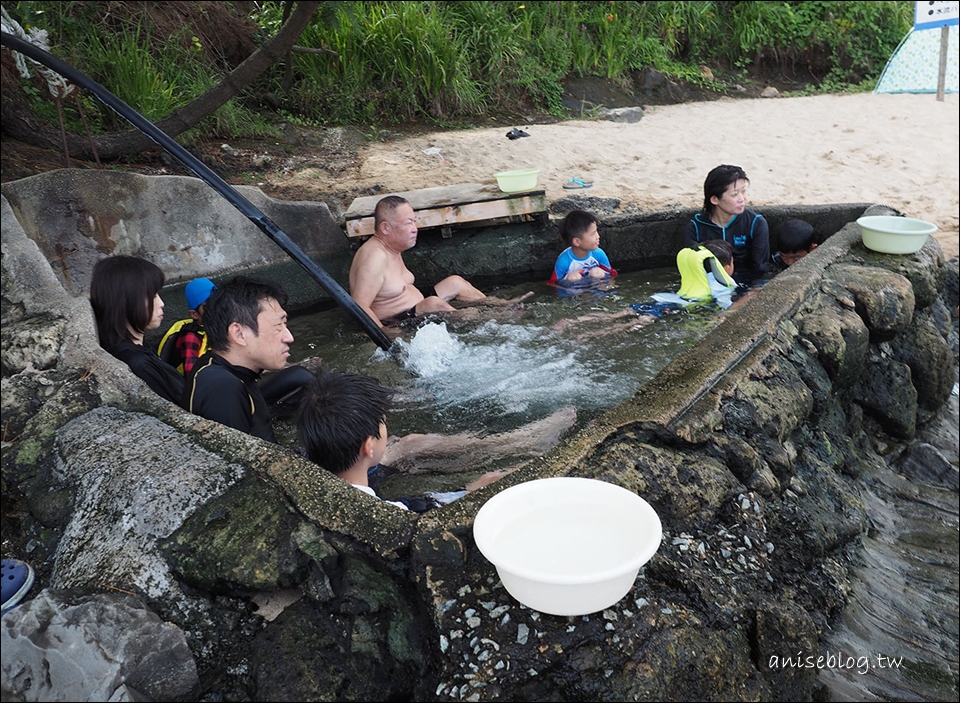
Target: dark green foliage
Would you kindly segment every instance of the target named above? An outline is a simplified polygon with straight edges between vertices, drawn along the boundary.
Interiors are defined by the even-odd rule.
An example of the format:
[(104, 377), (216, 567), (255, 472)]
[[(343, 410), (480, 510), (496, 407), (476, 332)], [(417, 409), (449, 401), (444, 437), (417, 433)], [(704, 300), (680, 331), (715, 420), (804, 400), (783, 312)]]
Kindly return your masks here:
[[(651, 67), (672, 77), (722, 90), (722, 83), (705, 81), (700, 66), (709, 66), (717, 77), (743, 78), (753, 68), (801, 73), (820, 81), (818, 91), (866, 90), (873, 87), (888, 58), (912, 23), (913, 2), (608, 2), (491, 2), (480, 0), (437, 2), (417, 0), (408, 2), (326, 2), (297, 42), (300, 46), (326, 50), (322, 53), (294, 52), (250, 91), (250, 95), (281, 95), (286, 115), (313, 123), (368, 125), (397, 123), (412, 118), (463, 120), (482, 113), (536, 109), (563, 116), (562, 83), (567, 76), (597, 76), (629, 83), (634, 71)], [(205, 58), (199, 40), (184, 26), (177, 36), (160, 36), (133, 3), (11, 2), (8, 10), (21, 23), (49, 30), (52, 51), (99, 81), (153, 120), (184, 104), (223, 77), (226, 69)], [(268, 128), (252, 109), (257, 101), (232, 101), (199, 127), (200, 136), (261, 136)], [(284, 18), (284, 2), (258, 2), (252, 18), (260, 28), (259, 41), (276, 33)], [(30, 85), (37, 111), (52, 121), (57, 111), (35, 82)], [(120, 129), (114, 116), (102, 114), (94, 119), (94, 130)], [(78, 118), (68, 112), (70, 127), (79, 132)]]

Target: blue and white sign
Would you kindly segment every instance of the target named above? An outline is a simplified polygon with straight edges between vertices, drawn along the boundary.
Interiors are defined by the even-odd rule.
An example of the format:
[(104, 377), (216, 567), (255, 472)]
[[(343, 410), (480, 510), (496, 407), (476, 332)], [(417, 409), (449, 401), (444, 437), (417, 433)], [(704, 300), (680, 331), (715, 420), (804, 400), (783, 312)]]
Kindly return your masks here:
[(960, 1), (916, 1), (915, 6), (915, 19), (914, 30), (930, 29), (950, 25), (957, 25), (960, 18)]

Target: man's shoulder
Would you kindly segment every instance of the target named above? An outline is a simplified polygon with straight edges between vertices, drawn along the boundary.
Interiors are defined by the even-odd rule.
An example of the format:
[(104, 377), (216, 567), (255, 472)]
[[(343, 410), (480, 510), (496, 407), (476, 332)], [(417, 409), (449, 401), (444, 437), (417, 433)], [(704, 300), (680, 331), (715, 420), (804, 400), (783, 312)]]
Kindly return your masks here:
[(361, 268), (366, 269), (372, 269), (385, 268), (388, 261), (388, 255), (382, 244), (375, 239), (375, 237), (371, 237), (365, 242), (364, 242), (356, 252), (351, 263), (351, 271)]
[(359, 257), (367, 259), (374, 258), (386, 258), (387, 254), (385, 247), (375, 236), (370, 236), (358, 249), (355, 256), (355, 260)]
[(235, 372), (233, 367), (218, 355), (209, 352), (199, 358), (190, 376), (195, 383), (233, 383), (242, 384), (242, 380)]

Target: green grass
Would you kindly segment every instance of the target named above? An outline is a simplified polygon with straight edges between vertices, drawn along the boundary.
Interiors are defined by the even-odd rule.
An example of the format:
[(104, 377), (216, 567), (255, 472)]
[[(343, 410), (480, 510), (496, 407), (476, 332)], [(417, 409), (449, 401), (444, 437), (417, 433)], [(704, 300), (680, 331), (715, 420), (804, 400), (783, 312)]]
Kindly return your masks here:
[[(291, 53), (293, 85), (281, 99), (289, 119), (317, 125), (364, 125), (374, 129), (412, 119), (432, 120), (438, 125), (482, 119), (483, 114), (541, 110), (563, 117), (563, 81), (570, 76), (600, 76), (629, 86), (637, 70), (651, 67), (673, 78), (705, 85), (700, 66), (711, 66), (717, 75), (746, 74), (753, 67), (805, 70), (820, 78), (820, 86), (807, 92), (867, 90), (874, 84), (893, 50), (912, 24), (913, 2), (674, 2), (571, 1), (509, 2), (473, 0), (442, 2), (415, 0), (407, 2), (326, 2), (296, 43), (336, 53)], [(49, 30), (54, 52), (92, 77), (153, 121), (191, 100), (222, 78), (222, 70), (205, 61), (198, 41), (187, 26), (175, 37), (156, 37), (135, 4), (30, 1), (8, 3), (7, 8), (20, 23)], [(275, 133), (269, 121), (247, 106), (254, 102), (241, 95), (191, 131), (196, 138), (264, 137)], [(282, 22), (283, 2), (258, 2), (253, 18), (261, 28), (260, 40), (273, 35)], [(36, 82), (22, 81), (38, 113), (55, 123), (56, 108)], [(85, 99), (94, 132), (122, 128), (116, 116)], [(249, 91), (281, 93), (286, 66), (281, 63)], [(67, 109), (66, 119), (71, 130), (82, 131), (75, 109)]]

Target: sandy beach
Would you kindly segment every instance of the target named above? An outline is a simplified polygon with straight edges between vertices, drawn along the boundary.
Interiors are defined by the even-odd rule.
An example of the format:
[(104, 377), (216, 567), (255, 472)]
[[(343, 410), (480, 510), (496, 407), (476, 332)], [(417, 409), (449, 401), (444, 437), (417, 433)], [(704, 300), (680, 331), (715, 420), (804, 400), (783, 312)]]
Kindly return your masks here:
[[(861, 202), (882, 204), (939, 226), (937, 237), (948, 258), (958, 254), (958, 213), (960, 209), (960, 127), (957, 94), (950, 94), (940, 103), (933, 94), (876, 95), (864, 94), (763, 99), (732, 99), (649, 107), (640, 121), (631, 125), (597, 120), (578, 120), (546, 125), (516, 124), (531, 136), (514, 140), (507, 139), (504, 127), (438, 132), (391, 142), (372, 144), (361, 152), (361, 169), (346, 176), (353, 186), (382, 186), (384, 193), (461, 183), (491, 181), (496, 171), (529, 167), (540, 168), (539, 181), (551, 202), (570, 193), (561, 187), (573, 176), (595, 182), (586, 195), (620, 198), (622, 208), (632, 204), (649, 211), (678, 207), (700, 207), (704, 175), (722, 162), (741, 166), (750, 177), (749, 205), (762, 213), (764, 206)], [(316, 179), (308, 170), (293, 178)]]

